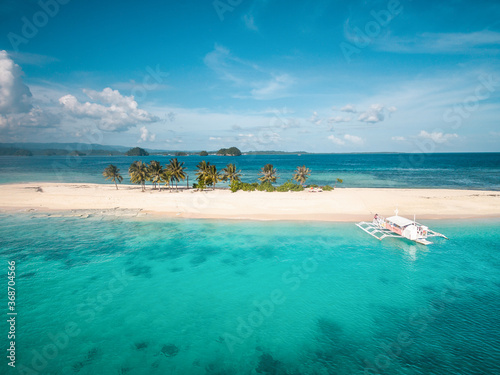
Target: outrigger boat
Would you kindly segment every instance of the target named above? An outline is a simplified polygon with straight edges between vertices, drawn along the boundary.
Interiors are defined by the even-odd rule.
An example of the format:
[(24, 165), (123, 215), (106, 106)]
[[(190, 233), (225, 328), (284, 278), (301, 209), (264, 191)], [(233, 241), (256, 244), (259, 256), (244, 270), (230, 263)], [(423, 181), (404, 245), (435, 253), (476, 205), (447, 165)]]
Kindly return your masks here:
[(380, 240), (387, 237), (402, 237), (421, 244), (426, 245), (432, 244), (433, 243), (427, 240), (428, 237), (440, 237), (448, 239), (445, 235), (431, 230), (427, 227), (413, 220), (398, 216), (398, 211), (396, 208), (394, 217), (385, 218), (377, 214), (374, 217), (372, 222), (362, 222), (355, 224), (361, 229), (372, 236)]

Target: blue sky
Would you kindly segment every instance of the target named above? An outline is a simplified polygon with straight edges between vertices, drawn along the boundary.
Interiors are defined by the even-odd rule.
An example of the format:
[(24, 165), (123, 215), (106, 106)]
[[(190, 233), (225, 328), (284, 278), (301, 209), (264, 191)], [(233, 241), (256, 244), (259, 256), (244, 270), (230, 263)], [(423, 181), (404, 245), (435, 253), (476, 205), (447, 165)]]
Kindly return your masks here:
[(236, 0), (136, 1), (52, 0), (28, 1), (4, 0), (0, 9), (0, 142), (88, 142), (165, 149), (197, 150), (236, 146), (243, 150), (303, 150), (311, 152), (356, 152), (397, 151), (413, 152), (500, 151), (500, 4), (496, 1), (326, 1)]

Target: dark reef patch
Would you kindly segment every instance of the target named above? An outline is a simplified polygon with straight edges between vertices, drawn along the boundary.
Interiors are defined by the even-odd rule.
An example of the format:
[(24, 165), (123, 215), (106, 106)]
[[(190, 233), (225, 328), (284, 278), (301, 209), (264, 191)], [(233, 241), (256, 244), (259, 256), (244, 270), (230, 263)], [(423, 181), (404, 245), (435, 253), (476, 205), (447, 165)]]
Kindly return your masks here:
[(179, 349), (176, 345), (172, 344), (164, 344), (161, 349), (160, 352), (162, 354), (166, 357), (173, 357), (177, 355), (179, 351)]

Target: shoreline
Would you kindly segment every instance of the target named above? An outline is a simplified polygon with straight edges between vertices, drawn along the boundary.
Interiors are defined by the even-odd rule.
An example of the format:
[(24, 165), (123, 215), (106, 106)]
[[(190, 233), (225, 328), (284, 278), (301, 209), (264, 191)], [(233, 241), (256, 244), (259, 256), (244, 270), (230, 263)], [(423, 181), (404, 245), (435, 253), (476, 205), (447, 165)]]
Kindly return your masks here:
[(228, 190), (206, 190), (202, 192), (192, 189), (166, 190), (152, 190), (149, 185), (144, 193), (138, 185), (119, 185), (119, 190), (110, 184), (60, 183), (29, 183), (25, 184), (0, 184), (0, 210), (5, 212), (32, 211), (39, 213), (49, 213), (78, 211), (85, 215), (85, 211), (99, 211), (112, 212), (116, 216), (131, 216), (131, 212), (137, 212), (133, 216), (158, 218), (167, 217), (226, 220), (351, 222), (360, 221), (371, 221), (375, 213), (385, 216), (392, 216), (395, 209), (399, 208), (399, 215), (411, 218), (416, 215), (417, 219), (438, 220), (485, 218), (500, 218), (500, 192), (479, 190), (366, 188), (337, 188), (333, 191), (317, 192), (246, 192), (240, 191), (233, 193)]

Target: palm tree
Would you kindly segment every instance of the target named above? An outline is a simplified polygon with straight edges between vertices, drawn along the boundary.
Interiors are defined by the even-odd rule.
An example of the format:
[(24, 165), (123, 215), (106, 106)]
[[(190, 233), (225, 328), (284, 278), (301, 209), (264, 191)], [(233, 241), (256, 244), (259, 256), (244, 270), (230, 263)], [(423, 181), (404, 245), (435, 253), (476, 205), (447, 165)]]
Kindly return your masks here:
[(305, 184), (306, 181), (310, 174), (310, 170), (308, 167), (307, 169), (305, 165), (301, 167), (299, 166), (298, 166), (295, 172), (293, 179), (297, 181), (300, 184)]
[(171, 181), (175, 181), (176, 185), (176, 190), (178, 189), (177, 185), (180, 180), (184, 180), (186, 177), (186, 173), (184, 172), (185, 168), (184, 166), (184, 162), (180, 163), (177, 158), (175, 158), (170, 160), (170, 163), (167, 168), (169, 170), (170, 174)]
[(123, 180), (123, 178), (119, 172), (121, 171), (114, 165), (111, 164), (107, 167), (106, 167), (102, 174), (107, 179), (105, 180), (111, 179), (115, 184), (117, 191), (118, 189), (117, 184), (117, 180), (120, 184)]
[(210, 165), (208, 169), (208, 173), (207, 178), (205, 180), (207, 184), (210, 183), (212, 184), (213, 189), (215, 189), (215, 184), (223, 179), (223, 176), (217, 171), (217, 167), (214, 165)]
[(197, 173), (196, 171), (197, 179), (200, 183), (202, 181), (205, 183), (208, 178), (209, 169), (210, 167), (210, 163), (203, 160), (196, 166), (197, 168)]
[(148, 169), (146, 165), (141, 161), (135, 161), (130, 165), (129, 169), (130, 179), (132, 183), (141, 184), (142, 190), (144, 193), (145, 189), (145, 183), (148, 179), (149, 178)]
[[(171, 176), (171, 172), (167, 165), (167, 168), (163, 169), (161, 174), (160, 177), (160, 182), (162, 182), (170, 189)], [(161, 184), (160, 186), (160, 192), (161, 190)]]
[(274, 168), (272, 164), (267, 164), (260, 170), (262, 171), (258, 173), (263, 175), (259, 179), (259, 181), (264, 182), (268, 181), (272, 183), (272, 182), (276, 182), (277, 178), (278, 178), (276, 169)]
[(241, 170), (236, 170), (236, 168), (235, 164), (230, 163), (222, 170), (223, 174), (223, 180), (225, 181), (229, 179), (230, 182), (236, 181), (240, 181), (240, 174)]
[(343, 183), (343, 180), (339, 178), (337, 178), (335, 183), (334, 188), (336, 187), (337, 183)]
[(147, 167), (148, 169), (149, 180), (154, 184), (154, 188), (156, 188), (157, 183), (159, 185), (161, 179), (161, 175), (163, 171), (163, 168), (160, 162), (152, 160)]

